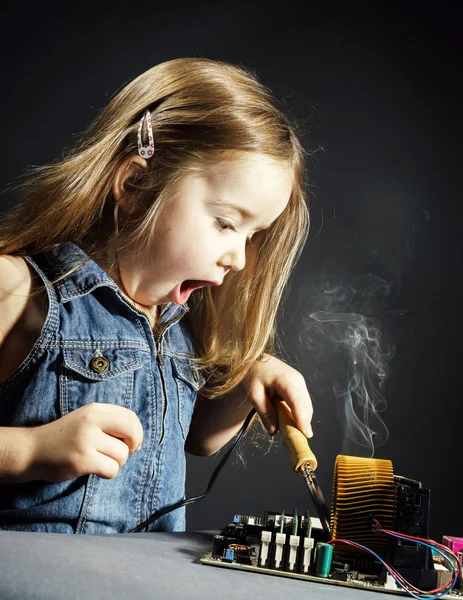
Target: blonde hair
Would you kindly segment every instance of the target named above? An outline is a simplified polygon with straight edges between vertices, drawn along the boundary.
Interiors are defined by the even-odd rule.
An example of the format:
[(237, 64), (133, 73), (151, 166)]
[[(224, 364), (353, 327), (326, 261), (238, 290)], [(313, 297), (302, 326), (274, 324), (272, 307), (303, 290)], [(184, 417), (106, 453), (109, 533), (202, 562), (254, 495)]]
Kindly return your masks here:
[(150, 109), (156, 149), (147, 169), (135, 179), (134, 186), (138, 199), (147, 208), (144, 217), (130, 232), (130, 238), (142, 247), (152, 236), (160, 213), (188, 174), (229, 159), (241, 159), (250, 153), (259, 153), (289, 166), (292, 178), (292, 189), (288, 205), (270, 229), (255, 234), (246, 252), (246, 267), (239, 272), (229, 274), (222, 286), (196, 290), (189, 299), (190, 310), (186, 317), (195, 345), (198, 365), (208, 378), (201, 396), (212, 398), (226, 394), (242, 381), (252, 364), (265, 353), (274, 354), (277, 310), (290, 275), (307, 237), (309, 222), (305, 193), (305, 151), (296, 134), (296, 128), (279, 109), (271, 93), (248, 68), (221, 61), (201, 58), (180, 58), (156, 65), (125, 86), (111, 101), (73, 149), (67, 151), (61, 159), (47, 165), (30, 169), (18, 187), (24, 198), (6, 217), (0, 228), (0, 254), (33, 255), (71, 240), (96, 255), (104, 250), (103, 246), (119, 236), (117, 209), (112, 193), (112, 182), (117, 169), (128, 159), (137, 153), (137, 126), (145, 110)]

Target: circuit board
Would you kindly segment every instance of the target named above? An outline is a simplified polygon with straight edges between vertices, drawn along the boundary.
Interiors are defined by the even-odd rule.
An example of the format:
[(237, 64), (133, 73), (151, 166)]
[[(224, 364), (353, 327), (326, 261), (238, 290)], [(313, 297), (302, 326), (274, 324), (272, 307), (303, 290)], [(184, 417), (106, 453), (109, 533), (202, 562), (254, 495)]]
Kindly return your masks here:
[[(404, 590), (396, 589), (389, 589), (384, 586), (373, 582), (363, 581), (359, 578), (345, 581), (341, 581), (296, 573), (286, 572), (254, 566), (243, 565), (238, 563), (232, 563), (226, 562), (219, 558), (212, 558), (212, 554), (208, 552), (199, 560), (202, 564), (221, 567), (238, 570), (296, 579), (331, 585), (347, 587), (399, 595), (408, 596)], [(452, 591), (448, 594), (440, 597), (453, 599), (458, 598), (463, 598), (463, 594), (460, 590)]]
[[(200, 559), (201, 563), (206, 565), (283, 577), (336, 586), (407, 596), (407, 592), (398, 586), (394, 580), (385, 570), (381, 571), (381, 564), (369, 558), (363, 558), (355, 554), (350, 557), (344, 553), (331, 549), (329, 562), (322, 556), (322, 550), (328, 546), (319, 519), (290, 516), (269, 512), (263, 519), (236, 514), (232, 522), (214, 538), (213, 548)], [(432, 573), (437, 587), (446, 583), (451, 572), (436, 562), (436, 573)], [(463, 590), (455, 588), (441, 597), (452, 599), (463, 598)]]

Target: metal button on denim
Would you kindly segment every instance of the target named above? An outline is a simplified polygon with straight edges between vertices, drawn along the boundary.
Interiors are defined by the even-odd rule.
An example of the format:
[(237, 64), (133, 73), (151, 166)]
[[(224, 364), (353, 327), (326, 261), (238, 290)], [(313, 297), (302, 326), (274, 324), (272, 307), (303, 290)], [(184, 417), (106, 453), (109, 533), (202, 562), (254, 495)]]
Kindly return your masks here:
[(109, 361), (103, 356), (97, 356), (99, 357), (94, 357), (91, 361), (91, 369), (97, 373), (101, 373), (107, 371), (109, 367)]

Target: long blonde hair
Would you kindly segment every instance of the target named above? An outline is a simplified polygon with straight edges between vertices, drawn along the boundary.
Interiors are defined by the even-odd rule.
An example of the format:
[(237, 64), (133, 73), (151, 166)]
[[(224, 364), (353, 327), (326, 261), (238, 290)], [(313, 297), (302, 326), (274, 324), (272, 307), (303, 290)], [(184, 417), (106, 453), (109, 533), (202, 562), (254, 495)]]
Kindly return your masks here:
[(137, 126), (145, 110), (150, 109), (155, 143), (155, 152), (143, 174), (134, 183), (138, 198), (146, 207), (145, 216), (129, 234), (141, 247), (151, 239), (159, 213), (187, 174), (218, 162), (244, 157), (246, 153), (259, 153), (288, 165), (292, 176), (292, 189), (288, 205), (272, 227), (254, 235), (252, 245), (247, 248), (245, 269), (229, 274), (221, 287), (197, 289), (190, 298), (187, 320), (197, 351), (197, 364), (208, 377), (201, 394), (211, 398), (226, 394), (242, 381), (252, 364), (266, 353), (274, 352), (277, 310), (290, 275), (308, 234), (309, 219), (306, 201), (305, 152), (296, 133), (296, 126), (279, 110), (272, 94), (248, 68), (221, 61), (201, 58), (180, 58), (156, 65), (125, 86), (111, 101), (73, 149), (51, 164), (30, 169), (17, 188), (24, 198), (6, 217), (0, 227), (0, 254), (33, 255), (71, 240), (96, 254), (102, 250), (96, 240), (108, 241), (118, 236), (116, 206), (111, 189), (115, 173), (122, 163), (137, 153)]

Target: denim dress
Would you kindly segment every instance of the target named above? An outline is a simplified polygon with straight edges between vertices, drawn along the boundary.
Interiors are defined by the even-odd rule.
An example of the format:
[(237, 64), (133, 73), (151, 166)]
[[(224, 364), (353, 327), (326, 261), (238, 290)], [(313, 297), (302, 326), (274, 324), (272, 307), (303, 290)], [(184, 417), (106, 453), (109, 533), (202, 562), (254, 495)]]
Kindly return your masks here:
[[(163, 304), (156, 335), (152, 332), (148, 319), (122, 295), (114, 281), (92, 259), (52, 286), (51, 282), (88, 256), (75, 244), (68, 242), (51, 251), (25, 258), (45, 283), (48, 295), (48, 313), (40, 335), (26, 358), (13, 375), (0, 384), (0, 427), (34, 427), (49, 423), (84, 405), (96, 402), (114, 404), (133, 410), (140, 420), (145, 434), (141, 450), (130, 455), (115, 478), (109, 480), (90, 474), (55, 484), (41, 480), (0, 486), (0, 529), (43, 532), (99, 534), (128, 532), (157, 510), (183, 499), (185, 490), (185, 440), (188, 433), (197, 393), (206, 381), (190, 360), (194, 355), (193, 341), (182, 318), (188, 310), (188, 305)], [(162, 516), (149, 527), (150, 531), (185, 531), (185, 507)]]

